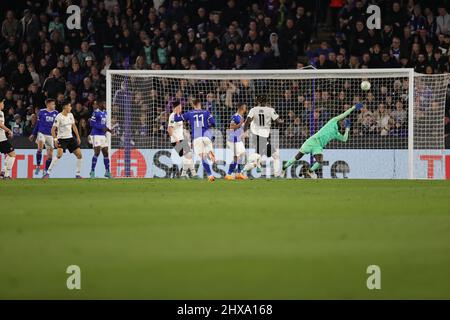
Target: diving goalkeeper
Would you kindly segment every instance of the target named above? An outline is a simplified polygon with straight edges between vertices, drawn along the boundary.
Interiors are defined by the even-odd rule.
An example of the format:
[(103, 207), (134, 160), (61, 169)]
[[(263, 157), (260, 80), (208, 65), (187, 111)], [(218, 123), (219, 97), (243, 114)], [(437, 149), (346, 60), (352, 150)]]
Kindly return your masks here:
[[(283, 165), (281, 177), (285, 175), (286, 169), (290, 167), (294, 163), (302, 158), (306, 154), (311, 154), (315, 157), (315, 162), (310, 169), (306, 173), (309, 177), (314, 179), (317, 178), (315, 171), (322, 166), (323, 158), (323, 148), (333, 139), (345, 142), (347, 141), (350, 128), (350, 119), (345, 119), (355, 108), (358, 112), (363, 107), (362, 103), (358, 103), (346, 111), (330, 120), (317, 132), (304, 142), (296, 156)], [(343, 134), (339, 131), (346, 129)]]

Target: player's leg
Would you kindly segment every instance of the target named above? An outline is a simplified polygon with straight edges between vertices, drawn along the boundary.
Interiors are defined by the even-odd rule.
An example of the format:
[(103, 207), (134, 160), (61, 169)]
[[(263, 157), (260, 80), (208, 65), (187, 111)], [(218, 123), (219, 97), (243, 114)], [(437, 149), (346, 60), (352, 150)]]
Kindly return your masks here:
[(256, 168), (260, 168), (261, 166), (261, 155), (264, 153), (261, 153), (263, 148), (262, 148), (264, 143), (259, 135), (251, 135), (250, 138), (250, 146), (255, 148), (255, 152), (248, 157), (248, 161), (246, 165), (244, 167), (242, 171), (247, 172), (251, 170), (256, 167)]
[(36, 158), (36, 164), (35, 175), (38, 175), (40, 171), (40, 169), (42, 158), (42, 151), (44, 147), (44, 142), (42, 138), (41, 139), (42, 135), (38, 133), (38, 137), (36, 141), (37, 145)]
[(14, 165), (16, 155), (14, 150), (11, 146), (11, 149), (13, 150), (6, 154), (5, 165), (5, 169), (4, 178), (7, 179), (11, 179), (13, 165)]
[(63, 156), (64, 150), (62, 146), (58, 144), (57, 149), (57, 153), (56, 157), (53, 157), (45, 175), (43, 177), (44, 179), (49, 177), (57, 163), (61, 158)]
[(77, 144), (76, 150), (75, 148), (73, 151), (70, 151), (75, 155), (76, 159), (76, 178), (79, 179), (83, 177), (81, 177), (82, 161), (82, 154), (81, 150)]
[(46, 174), (50, 165), (52, 161), (53, 155), (54, 146), (53, 142), (53, 138), (51, 136), (47, 136), (45, 142), (45, 146), (46, 150), (47, 158), (45, 162), (44, 172), (44, 176)]
[[(185, 155), (186, 151), (184, 147), (184, 140), (181, 141), (180, 141), (175, 145), (175, 149), (178, 154), (181, 158), (182, 162), (182, 169), (180, 177), (184, 179), (188, 178), (189, 165), (189, 161), (186, 157)], [(177, 167), (175, 164), (174, 167)]]
[[(3, 179), (5, 175), (5, 164), (2, 165), (1, 153), (0, 155), (0, 179)], [(5, 161), (6, 159), (6, 153), (5, 155)]]
[(196, 178), (197, 176), (196, 170), (195, 168), (193, 156), (193, 153), (190, 149), (185, 155), (184, 153), (185, 164), (189, 172), (190, 171), (191, 173), (191, 177)]
[(209, 182), (210, 181), (214, 181), (215, 177), (213, 176), (211, 168), (209, 163), (208, 162), (208, 157), (214, 164), (215, 160), (215, 156), (213, 150), (212, 141), (207, 137), (203, 137), (203, 140), (202, 138), (204, 148), (203, 151), (204, 152), (203, 165), (207, 173)]
[(317, 174), (314, 172), (321, 167), (322, 167), (323, 161), (323, 155), (320, 153), (316, 153), (318, 154), (314, 154), (315, 162), (308, 172), (309, 173), (307, 173), (309, 177), (315, 179), (317, 178)]
[(105, 175), (103, 175), (107, 178), (111, 178), (110, 165), (109, 153), (109, 149), (108, 146), (101, 148), (103, 156), (103, 158), (105, 169)]
[[(199, 137), (193, 140), (194, 147), (194, 151), (199, 158), (200, 156), (200, 158), (202, 162), (202, 166), (207, 175), (209, 180), (213, 182), (214, 178), (212, 175), (210, 166), (207, 160), (208, 156), (208, 150), (206, 149), (206, 145), (204, 141), (205, 137)], [(212, 177), (211, 179), (209, 178)]]
[(284, 176), (287, 169), (293, 164), (297, 161), (301, 159), (304, 155), (305, 154), (307, 154), (307, 152), (303, 151), (300, 150), (295, 156), (295, 157), (287, 161), (283, 166), (281, 175)]
[(307, 139), (302, 145), (299, 150), (299, 151), (295, 156), (295, 157), (287, 161), (283, 166), (281, 176), (285, 176), (285, 173), (288, 168), (297, 161), (301, 159), (305, 154), (309, 154), (312, 153), (313, 148), (313, 144), (311, 140)]
[(186, 171), (186, 173), (190, 171), (191, 173), (191, 177), (196, 178), (197, 176), (197, 172), (195, 171), (194, 160), (194, 156), (190, 145), (188, 140), (185, 139), (181, 141), (181, 143), (183, 154), (183, 165)]
[(227, 171), (227, 175), (226, 173), (225, 178), (227, 180), (234, 180), (235, 178), (235, 176), (233, 175), (236, 169), (237, 165), (237, 156), (233, 156), (233, 158), (231, 162)]
[(239, 180), (243, 180), (248, 179), (245, 175), (242, 174), (245, 162), (245, 147), (243, 142), (241, 141), (239, 142), (237, 142), (235, 148), (236, 148), (237, 164), (237, 172), (235, 177)]
[(232, 155), (232, 160), (230, 164), (226, 175), (225, 174), (225, 179), (228, 180), (233, 180), (235, 177), (233, 175), (235, 171), (237, 164), (237, 160), (236, 143), (229, 141), (227, 141), (227, 146), (230, 151)]
[(279, 178), (281, 175), (280, 155), (279, 149), (276, 149), (272, 154), (272, 156), (274, 164), (274, 176), (275, 178)]
[[(101, 148), (99, 145), (97, 146), (94, 145), (93, 151), (94, 149), (94, 154), (92, 158), (91, 165), (90, 177), (93, 178), (95, 178), (95, 170), (99, 155), (100, 155)], [(95, 139), (94, 140), (95, 142)]]
[(260, 167), (260, 163), (261, 155), (257, 153), (254, 153), (250, 155), (247, 163), (244, 167), (242, 171), (247, 172), (251, 170), (256, 167)]

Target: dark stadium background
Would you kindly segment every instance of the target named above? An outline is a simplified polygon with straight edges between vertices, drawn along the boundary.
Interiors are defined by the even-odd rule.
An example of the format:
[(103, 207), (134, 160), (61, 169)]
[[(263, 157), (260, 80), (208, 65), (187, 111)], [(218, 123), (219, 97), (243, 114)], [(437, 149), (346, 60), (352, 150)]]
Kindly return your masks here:
[[(444, 14), (446, 19), (450, 19), (448, 13), (440, 11), (449, 6), (448, 1), (386, 1), (325, 0), (205, 1), (162, 1), (162, 7), (156, 11), (152, 0), (71, 1), (82, 7), (82, 30), (68, 30), (66, 26), (66, 1), (38, 1), (7, 1), (1, 4), (2, 35), (0, 41), (0, 99), (6, 98), (5, 107), (6, 124), (15, 132), (14, 144), (17, 149), (36, 147), (27, 138), (34, 128), (36, 110), (43, 107), (45, 96), (56, 98), (58, 109), (66, 99), (72, 102), (74, 114), (83, 139), (82, 147), (89, 148), (86, 138), (90, 130), (88, 121), (93, 109), (93, 100), (105, 100), (105, 63), (116, 69), (258, 69), (299, 68), (312, 65), (319, 69), (412, 67), (420, 73), (441, 73), (450, 71), (450, 30), (444, 30), (438, 16)], [(309, 117), (290, 111), (301, 108), (298, 98), (304, 93), (292, 91), (281, 93), (276, 107), (286, 124), (284, 129), (287, 142), (295, 135), (296, 140), (306, 138)], [(382, 10), (382, 30), (368, 30), (365, 25), (366, 8), (369, 3), (378, 4)], [(154, 111), (147, 115), (147, 127), (145, 135), (166, 137), (165, 126)], [(377, 127), (370, 132), (361, 134), (345, 146), (350, 149), (354, 145), (381, 146)], [(450, 129), (449, 106), (445, 117), (446, 148), (450, 147), (449, 133)], [(404, 124), (392, 112), (392, 128), (404, 128)], [(394, 96), (387, 105), (388, 112), (394, 111), (398, 99)], [(341, 102), (337, 94), (318, 107), (325, 108), (327, 103)], [(406, 148), (406, 140), (396, 139), (396, 148)], [(4, 19), (10, 9), (14, 13), (13, 21), (9, 23)], [(380, 116), (378, 106), (372, 106), (373, 120)], [(60, 75), (56, 80), (50, 75), (56, 67)], [(351, 103), (353, 96), (346, 95), (342, 104)], [(24, 73), (18, 72), (18, 65), (23, 62), (26, 69)], [(319, 115), (316, 127), (325, 121), (325, 115)], [(28, 22), (26, 32), (21, 26), (25, 15)], [(276, 46), (269, 40), (274, 33), (278, 39)], [(149, 11), (155, 11), (154, 16), (149, 18)], [(157, 101), (164, 106), (168, 101)], [(202, 59), (202, 51), (208, 56)], [(152, 48), (146, 51), (145, 46)]]

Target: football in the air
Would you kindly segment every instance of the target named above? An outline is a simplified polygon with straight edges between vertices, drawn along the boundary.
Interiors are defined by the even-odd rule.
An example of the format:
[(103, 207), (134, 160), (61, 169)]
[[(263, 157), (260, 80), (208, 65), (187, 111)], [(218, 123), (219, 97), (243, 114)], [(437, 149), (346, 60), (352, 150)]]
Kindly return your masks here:
[(362, 81), (361, 84), (361, 88), (363, 91), (367, 91), (370, 90), (371, 85), (369, 81)]

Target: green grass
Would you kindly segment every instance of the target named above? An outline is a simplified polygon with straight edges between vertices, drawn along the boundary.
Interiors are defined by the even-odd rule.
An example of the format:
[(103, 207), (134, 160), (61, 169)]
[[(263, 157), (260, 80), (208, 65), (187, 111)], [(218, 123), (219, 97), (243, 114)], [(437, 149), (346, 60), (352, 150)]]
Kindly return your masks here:
[[(55, 180), (36, 180), (0, 181), (0, 298), (142, 298), (147, 299), (164, 298), (187, 299), (247, 298), (262, 299), (357, 298), (370, 299), (389, 298), (450, 298), (450, 185), (448, 181), (276, 180), (270, 181), (262, 180), (229, 182), (220, 180), (212, 184), (204, 181), (152, 180)], [(66, 289), (66, 267), (73, 264), (81, 267), (82, 290)], [(368, 290), (366, 286), (366, 267), (373, 264), (381, 266), (381, 290)]]

